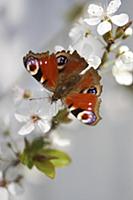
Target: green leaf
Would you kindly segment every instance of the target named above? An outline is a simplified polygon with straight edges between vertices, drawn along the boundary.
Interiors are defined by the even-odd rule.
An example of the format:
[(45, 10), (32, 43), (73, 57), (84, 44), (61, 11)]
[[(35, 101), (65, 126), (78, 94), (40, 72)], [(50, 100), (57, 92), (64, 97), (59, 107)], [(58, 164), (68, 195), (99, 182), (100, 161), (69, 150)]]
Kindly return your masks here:
[(51, 149), (44, 149), (39, 153), (45, 155), (45, 157), (49, 158), (51, 162), (52, 162), (55, 167), (63, 167), (69, 164), (70, 164), (71, 160), (71, 158), (64, 152), (59, 150)]
[(32, 141), (30, 148), (30, 149), (32, 153), (33, 154), (34, 154), (39, 151), (39, 150), (43, 148), (44, 144), (43, 138), (41, 137), (39, 138), (38, 138)]
[(34, 164), (39, 171), (40, 171), (50, 178), (53, 179), (55, 178), (55, 168), (53, 164), (48, 160), (44, 160), (43, 162), (35, 161), (34, 160)]
[(30, 167), (30, 170), (33, 166), (33, 156), (36, 155), (39, 150), (43, 148), (44, 144), (43, 139), (41, 138), (36, 138), (38, 139), (33, 140), (31, 144), (29, 143), (27, 139), (25, 139), (25, 148), (22, 154), (21, 153), (19, 157), (21, 162), (21, 163), (28, 166), (29, 169)]
[(36, 166), (37, 169), (42, 172), (46, 175), (52, 179), (55, 177), (55, 168), (58, 167), (63, 167), (69, 164), (71, 161), (70, 157), (65, 153), (62, 151), (57, 150), (53, 149), (44, 148), (45, 144), (44, 140), (41, 138), (37, 138), (39, 139), (35, 139), (32, 143), (29, 143), (25, 138), (25, 148), (23, 152), (19, 155), (20, 162), (25, 165), (30, 169), (34, 166)]
[(28, 154), (27, 153), (25, 150), (23, 153), (19, 155), (20, 162), (25, 165), (30, 169), (34, 166), (33, 165), (32, 157)]

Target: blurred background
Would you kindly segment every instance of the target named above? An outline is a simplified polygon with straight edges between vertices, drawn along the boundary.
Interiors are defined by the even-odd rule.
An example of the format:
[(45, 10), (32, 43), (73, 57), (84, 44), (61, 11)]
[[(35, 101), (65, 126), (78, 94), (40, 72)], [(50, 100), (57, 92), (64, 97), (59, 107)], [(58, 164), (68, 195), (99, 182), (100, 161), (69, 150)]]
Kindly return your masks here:
[[(65, 149), (71, 156), (73, 160), (72, 164), (64, 169), (57, 171), (57, 176), (55, 180), (49, 180), (39, 173), (33, 172), (26, 173), (25, 190), (24, 194), (15, 198), (21, 200), (58, 200), (116, 200), (133, 200), (133, 125), (132, 121), (133, 105), (133, 89), (117, 85), (114, 80), (111, 73), (109, 72), (103, 75), (102, 81), (104, 89), (103, 89), (101, 110), (102, 120), (96, 127), (86, 127), (76, 120), (69, 126), (63, 126), (58, 130), (64, 137), (69, 138), (71, 142), (71, 146)], [(0, 75), (0, 116), (3, 117), (3, 112), (10, 112), (11, 106), (7, 107), (11, 101), (8, 96), (16, 84), (25, 87), (36, 85), (39, 90), (39, 86), (24, 69), (22, 58), (30, 49), (37, 52), (41, 51), (53, 50), (55, 45), (59, 44), (66, 47), (69, 43), (68, 38), (68, 32), (73, 23), (70, 20), (70, 14), (74, 7), (83, 5), (85, 3), (96, 2), (106, 4), (106, 0), (89, 1), (79, 0), (0, 0)], [(120, 10), (122, 12), (128, 13), (131, 19), (133, 19), (132, 4), (132, 0), (123, 0)], [(133, 51), (133, 39), (129, 39), (126, 43)]]

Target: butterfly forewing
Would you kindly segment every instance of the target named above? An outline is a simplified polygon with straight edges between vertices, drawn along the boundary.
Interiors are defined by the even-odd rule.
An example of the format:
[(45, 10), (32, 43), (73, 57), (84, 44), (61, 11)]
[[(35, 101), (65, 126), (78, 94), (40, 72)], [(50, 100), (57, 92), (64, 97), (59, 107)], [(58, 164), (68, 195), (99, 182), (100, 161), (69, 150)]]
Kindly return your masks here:
[(30, 51), (24, 58), (24, 63), (25, 67), (30, 74), (45, 87), (51, 91), (54, 91), (56, 87), (58, 79), (58, 75), (57, 62), (55, 54), (49, 55), (49, 53), (48, 52), (44, 53), (36, 54)]

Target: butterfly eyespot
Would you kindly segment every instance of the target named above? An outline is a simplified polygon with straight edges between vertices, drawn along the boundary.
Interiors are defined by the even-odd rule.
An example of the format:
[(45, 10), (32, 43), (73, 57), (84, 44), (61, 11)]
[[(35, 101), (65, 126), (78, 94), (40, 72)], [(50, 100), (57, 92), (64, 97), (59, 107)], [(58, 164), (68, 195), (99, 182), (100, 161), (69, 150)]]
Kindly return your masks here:
[(93, 88), (86, 89), (82, 92), (85, 93), (97, 94), (97, 88), (95, 87)]
[(37, 74), (39, 69), (39, 65), (38, 60), (34, 59), (29, 59), (27, 62), (27, 66), (26, 64), (27, 69), (32, 75), (36, 75)]
[(93, 124), (96, 120), (97, 118), (94, 112), (90, 111), (83, 111), (81, 112), (77, 115), (77, 118), (84, 123), (89, 125)]
[(65, 64), (69, 61), (68, 60), (66, 56), (61, 55), (57, 57), (57, 61), (58, 67), (59, 70), (63, 69)]

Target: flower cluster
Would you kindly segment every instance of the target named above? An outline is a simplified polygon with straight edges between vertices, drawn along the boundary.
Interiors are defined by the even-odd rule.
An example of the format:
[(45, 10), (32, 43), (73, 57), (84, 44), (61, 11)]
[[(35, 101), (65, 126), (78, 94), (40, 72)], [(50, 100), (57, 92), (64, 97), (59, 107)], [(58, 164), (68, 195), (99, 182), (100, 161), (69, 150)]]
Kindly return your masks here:
[(121, 46), (119, 49), (119, 53), (115, 61), (115, 63), (113, 67), (112, 72), (117, 82), (122, 85), (129, 85), (133, 84), (133, 52), (131, 51), (130, 50), (127, 46)]
[(97, 28), (97, 32), (101, 35), (103, 35), (112, 30), (113, 26), (112, 26), (113, 24), (119, 27), (121, 27), (128, 23), (129, 19), (128, 15), (124, 13), (118, 15), (114, 15), (121, 5), (121, 0), (111, 0), (109, 4), (105, 10), (103, 7), (93, 4), (89, 5), (88, 10), (89, 17), (84, 19), (84, 20), (87, 24), (91, 26), (98, 25)]
[(3, 173), (4, 172), (0, 171), (0, 199), (7, 200), (9, 199), (9, 197), (18, 195), (22, 193), (23, 191), (22, 182), (21, 184), (22, 180), (23, 177), (21, 176), (16, 177), (14, 180), (10, 180), (5, 178)]
[[(53, 130), (58, 127), (60, 123), (67, 123), (71, 121), (68, 116), (69, 112), (65, 109), (55, 111), (49, 110), (50, 103), (48, 98), (43, 97), (38, 98), (38, 94), (36, 91), (32, 92), (28, 89), (24, 89), (17, 86), (13, 89), (14, 93), (15, 113), (13, 118), (24, 125), (20, 129), (19, 126), (15, 129), (19, 134), (12, 133), (11, 122), (10, 124), (11, 119), (9, 117), (5, 117), (4, 121), (0, 121), (1, 124), (0, 129), (0, 176), (0, 199), (7, 200), (15, 195), (21, 194), (23, 192), (24, 178), (25, 178), (24, 171), (26, 165), (29, 169), (36, 168), (45, 175), (52, 179), (56, 176), (56, 168), (63, 167), (69, 164), (71, 161), (70, 157), (64, 152), (57, 149), (59, 146), (62, 147), (70, 145), (70, 141), (63, 138), (59, 136), (58, 132)], [(31, 137), (28, 136), (32, 133)], [(39, 94), (41, 94), (40, 90)]]
[[(111, 0), (108, 6), (104, 6), (102, 7), (98, 5), (94, 4), (90, 4), (88, 7), (87, 13), (84, 14), (69, 32), (69, 36), (72, 43), (69, 45), (69, 49), (72, 50), (74, 49), (78, 51), (80, 55), (81, 55), (87, 60), (88, 64), (96, 69), (102, 70), (105, 66), (107, 67), (111, 65), (112, 67), (112, 71), (116, 81), (120, 84), (125, 85), (132, 85), (132, 67), (131, 51), (126, 51), (119, 55), (119, 51), (121, 48), (121, 43), (130, 36), (132, 36), (132, 30), (131, 26), (132, 22), (129, 21), (129, 17), (126, 13), (116, 14), (121, 5), (121, 0)], [(112, 53), (114, 56), (114, 62), (110, 61), (110, 54), (112, 59)], [(94, 29), (91, 28), (97, 25), (97, 35)], [(100, 48), (100, 51), (96, 50)], [(98, 52), (102, 52), (102, 56), (100, 53)], [(128, 63), (130, 62), (130, 68)]]

